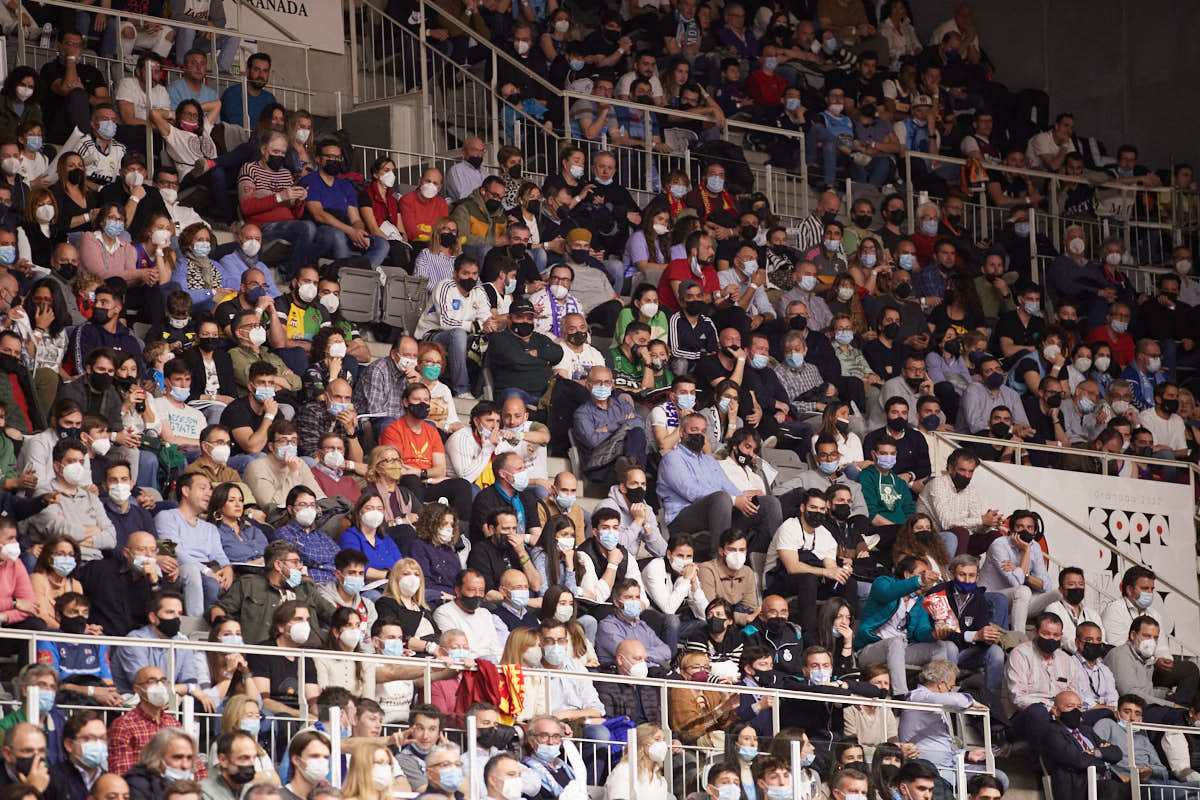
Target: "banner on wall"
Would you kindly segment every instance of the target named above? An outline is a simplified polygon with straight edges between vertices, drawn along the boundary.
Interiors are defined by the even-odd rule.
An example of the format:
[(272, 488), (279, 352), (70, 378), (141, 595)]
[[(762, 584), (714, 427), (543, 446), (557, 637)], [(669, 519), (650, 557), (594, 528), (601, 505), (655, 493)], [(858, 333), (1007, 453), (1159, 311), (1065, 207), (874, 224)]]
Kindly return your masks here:
[[(1155, 589), (1173, 629), (1166, 631), (1185, 646), (1183, 652), (1200, 655), (1200, 610), (1186, 598), (1197, 598), (1196, 536), (1190, 486), (1043, 469), (1035, 467), (992, 463), (975, 471), (973, 482), (981, 496), (989, 498), (986, 505), (1006, 513), (1028, 506), (1024, 493), (988, 470), (992, 469), (1041, 498), (1028, 504), (1044, 518), (1047, 550), (1057, 564), (1083, 568), (1089, 587), (1097, 586), (1108, 596), (1120, 596), (1121, 560), (1113, 550), (1135, 557), (1167, 582), (1185, 592), (1184, 598), (1159, 583)], [(1067, 521), (1086, 526), (1099, 541), (1089, 538)], [(1059, 569), (1053, 563), (1048, 571), (1055, 580)]]
[[(342, 3), (329, 0), (240, 0), (241, 8), (226, 6), (227, 25), (231, 26), (240, 25), (240, 31), (248, 37), (263, 36), (281, 38), (285, 35), (278, 28), (284, 29), (299, 42), (306, 43), (316, 49), (340, 54), (344, 53), (345, 41)], [(279, 28), (274, 27), (271, 23), (277, 24)]]

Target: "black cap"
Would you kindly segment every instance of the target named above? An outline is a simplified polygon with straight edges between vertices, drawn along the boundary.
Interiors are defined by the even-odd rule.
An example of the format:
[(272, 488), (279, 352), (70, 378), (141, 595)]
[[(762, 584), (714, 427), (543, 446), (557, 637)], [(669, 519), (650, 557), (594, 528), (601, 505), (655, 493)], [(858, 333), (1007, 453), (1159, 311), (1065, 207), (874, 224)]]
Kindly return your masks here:
[(512, 303), (509, 312), (510, 315), (521, 314), (535, 314), (536, 311), (533, 305), (529, 300), (522, 298)]
[(146, 160), (142, 154), (135, 152), (129, 152), (122, 158), (121, 165), (122, 168), (127, 167), (134, 164), (138, 164), (144, 167), (148, 166)]

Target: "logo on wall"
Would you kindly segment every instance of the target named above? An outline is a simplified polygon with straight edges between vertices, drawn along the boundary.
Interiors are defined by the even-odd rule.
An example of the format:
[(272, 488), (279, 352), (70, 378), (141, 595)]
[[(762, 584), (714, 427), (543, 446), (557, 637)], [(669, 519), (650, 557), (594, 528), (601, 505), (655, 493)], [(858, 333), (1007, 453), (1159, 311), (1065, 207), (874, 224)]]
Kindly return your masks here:
[[(1082, 560), (1089, 563), (1080, 565), (1091, 580), (1101, 584), (1110, 583), (1110, 588), (1106, 590), (1111, 596), (1120, 596), (1120, 581), (1125, 561), (1116, 551), (1132, 556), (1153, 569), (1158, 569), (1170, 559), (1171, 534), (1169, 520), (1163, 515), (1099, 507), (1088, 507), (1088, 522), (1091, 532), (1096, 536), (1112, 544), (1111, 549), (1092, 542), (1080, 549)], [(1175, 593), (1163, 587), (1160, 581), (1155, 588), (1158, 599), (1169, 611), (1176, 604)], [(1175, 627), (1172, 622), (1167, 634), (1173, 635)], [(1167, 613), (1168, 621), (1175, 618), (1173, 614)]]

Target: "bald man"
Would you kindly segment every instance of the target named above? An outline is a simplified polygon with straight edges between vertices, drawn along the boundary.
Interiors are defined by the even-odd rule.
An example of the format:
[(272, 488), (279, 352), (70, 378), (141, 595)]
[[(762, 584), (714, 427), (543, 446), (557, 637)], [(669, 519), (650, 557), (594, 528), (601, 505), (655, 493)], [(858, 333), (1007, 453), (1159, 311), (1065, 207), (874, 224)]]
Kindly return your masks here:
[(178, 564), (174, 558), (158, 555), (156, 538), (147, 531), (136, 531), (130, 534), (119, 557), (99, 559), (85, 563), (76, 573), (85, 594), (92, 601), (89, 622), (102, 626), (104, 635), (125, 637), (130, 631), (148, 623), (147, 608), (151, 592), (174, 586), (172, 582), (178, 580)]
[[(780, 595), (772, 594), (763, 598), (755, 633), (749, 637), (748, 645), (757, 645), (772, 655), (777, 670), (798, 677), (802, 675), (803, 661), (801, 656), (804, 649), (799, 626), (789, 621), (789, 610), (787, 600)], [(733, 548), (736, 552), (736, 542), (732, 542)]]
[(266, 290), (272, 299), (281, 295), (273, 277), (273, 272), (262, 263), (259, 258), (264, 238), (260, 227), (253, 223), (246, 223), (241, 228), (236, 239), (238, 247), (220, 259), (216, 265), (222, 278), (221, 286), (236, 287), (241, 286), (241, 275), (249, 269), (258, 269), (264, 274)]
[(119, 775), (111, 773), (102, 773), (93, 785), (88, 797), (92, 800), (130, 800), (130, 792), (127, 782)]
[[(531, 490), (541, 499), (545, 499), (550, 493), (552, 485), (547, 470), (547, 453), (546, 446), (550, 440), (549, 429), (542, 423), (530, 420), (527, 404), (518, 396), (512, 394), (502, 404), (500, 410), (500, 428), (502, 441), (497, 448), (497, 453), (509, 449), (518, 453), (525, 462), (529, 472)], [(571, 505), (562, 510), (565, 514)]]
[(364, 452), (358, 437), (357, 410), (353, 403), (351, 385), (346, 379), (336, 378), (326, 384), (323, 396), (301, 407), (295, 419), (298, 432), (298, 452), (300, 456), (314, 457), (324, 433), (333, 432), (342, 436), (345, 446), (344, 458), (357, 464), (364, 460)]
[(512, 630), (520, 627), (535, 628), (540, 625), (540, 619), (533, 609), (541, 607), (541, 598), (532, 596), (529, 579), (520, 569), (506, 569), (501, 576), (499, 589), (488, 592), (485, 599), (498, 603), (492, 615), (498, 638), (504, 642)]
[[(623, 478), (625, 469), (632, 466), (646, 467), (647, 440), (644, 420), (637, 414), (630, 396), (623, 392), (614, 394), (614, 382), (612, 372), (607, 366), (596, 366), (589, 370), (587, 384), (591, 396), (588, 402), (576, 409), (573, 419), (573, 433), (584, 471), (592, 480), (611, 484)], [(593, 452), (615, 436), (620, 436), (620, 447), (601, 463), (593, 463)]]
[[(646, 722), (657, 724), (661, 722), (660, 693), (655, 687), (648, 685), (637, 685), (626, 683), (605, 682), (596, 684), (597, 692), (605, 708), (606, 716), (628, 715), (637, 725)], [(619, 674), (635, 678), (646, 678), (651, 668), (645, 646), (638, 639), (624, 639), (616, 648), (615, 662)]]
[(443, 186), (443, 176), (441, 170), (431, 166), (422, 173), (419, 183), (409, 192), (401, 197), (399, 205), (400, 217), (407, 237), (410, 242), (430, 242), (433, 226), (437, 220), (449, 215), (449, 207), (445, 199), (441, 194)]
[(1123, 756), (1119, 748), (1104, 741), (1090, 726), (1082, 721), (1081, 699), (1076, 692), (1068, 690), (1056, 694), (1051, 712), (1055, 720), (1046, 730), (1041, 740), (1040, 753), (1043, 765), (1051, 779), (1053, 796), (1057, 798), (1084, 798), (1088, 796), (1087, 783), (1087, 768), (1095, 765), (1099, 777), (1097, 797), (1103, 800), (1115, 800), (1122, 795), (1123, 783), (1108, 779), (1108, 765), (1120, 761)]
[(477, 136), (469, 136), (463, 143), (463, 160), (450, 167), (446, 177), (446, 196), (449, 202), (456, 202), (466, 197), (481, 187), (483, 180), (490, 174), (482, 167), (485, 154), (485, 142)]
[(25, 783), (35, 787), (40, 792), (45, 792), (51, 780), (46, 762), (47, 748), (46, 737), (38, 727), (25, 721), (10, 728), (4, 738), (3, 757), (6, 775), (2, 776), (4, 784)]

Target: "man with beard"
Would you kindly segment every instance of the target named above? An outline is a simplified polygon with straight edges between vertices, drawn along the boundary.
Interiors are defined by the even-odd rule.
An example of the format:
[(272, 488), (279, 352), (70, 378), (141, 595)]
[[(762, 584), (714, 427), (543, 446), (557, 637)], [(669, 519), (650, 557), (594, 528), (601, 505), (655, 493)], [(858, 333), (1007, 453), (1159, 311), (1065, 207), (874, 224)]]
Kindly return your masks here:
[(248, 57), (246, 65), (246, 114), (243, 113), (242, 96), (242, 87), (236, 83), (227, 88), (221, 96), (221, 110), (220, 117), (222, 122), (249, 128), (266, 107), (277, 102), (276, 98), (266, 87), (271, 75), (271, 56), (263, 52), (257, 52)]

